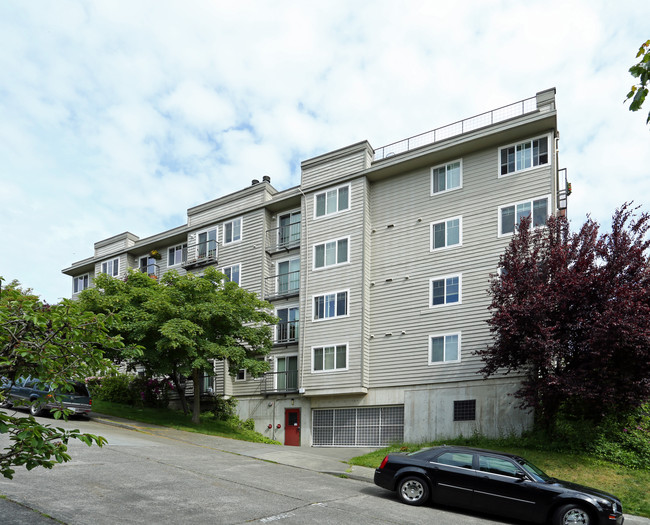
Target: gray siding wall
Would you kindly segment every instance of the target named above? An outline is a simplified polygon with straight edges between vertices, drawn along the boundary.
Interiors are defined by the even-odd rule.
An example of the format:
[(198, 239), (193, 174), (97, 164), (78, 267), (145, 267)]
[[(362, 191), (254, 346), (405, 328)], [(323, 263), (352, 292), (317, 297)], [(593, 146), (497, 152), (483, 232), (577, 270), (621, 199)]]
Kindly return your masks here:
[(362, 142), (303, 162), (302, 167), (301, 186), (304, 191), (331, 182), (338, 180), (343, 176), (358, 173), (369, 167), (373, 156), (373, 150), (367, 142)]
[[(363, 382), (363, 321), (364, 216), (365, 180), (360, 178), (350, 182), (350, 209), (314, 220), (314, 193), (306, 193), (306, 211), (304, 219), (307, 224), (307, 238), (301, 263), (301, 270), (306, 280), (304, 300), (304, 330), (300, 341), (303, 372), (303, 385), (309, 394), (316, 394), (320, 391), (329, 393), (338, 389), (361, 389)], [(348, 347), (347, 370), (341, 371), (313, 372), (312, 348), (346, 343)], [(348, 249), (349, 263), (314, 270), (314, 245), (345, 237), (349, 239)], [(313, 296), (348, 290), (348, 316), (314, 321), (313, 316)]]
[[(372, 387), (425, 384), (480, 379), (481, 360), (472, 353), (485, 348), (491, 339), (487, 325), (489, 297), (486, 292), (491, 274), (496, 272), (499, 256), (508, 244), (510, 237), (498, 237), (498, 207), (537, 197), (551, 195), (553, 191), (553, 169), (547, 166), (500, 178), (498, 174), (498, 148), (490, 148), (462, 157), (463, 176), (462, 188), (432, 196), (430, 166), (373, 184), (370, 198), (373, 228), (371, 296), (370, 383)], [(462, 274), (461, 304), (430, 308), (430, 278)], [(429, 364), (429, 336), (457, 332), (461, 334), (461, 362)], [(462, 245), (441, 250), (431, 251), (431, 224), (458, 216), (462, 216)], [(450, 157), (446, 162), (458, 160)]]

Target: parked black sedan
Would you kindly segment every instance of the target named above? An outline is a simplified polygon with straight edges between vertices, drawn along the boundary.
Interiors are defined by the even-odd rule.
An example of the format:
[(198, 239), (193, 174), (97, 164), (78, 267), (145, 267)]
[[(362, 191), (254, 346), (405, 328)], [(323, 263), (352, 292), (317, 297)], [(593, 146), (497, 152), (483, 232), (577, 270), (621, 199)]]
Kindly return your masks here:
[(551, 478), (540, 469), (519, 456), (475, 448), (451, 446), (442, 446), (422, 450), (414, 453), (390, 453), (375, 471), (374, 482), (379, 486), (397, 493), (402, 502), (411, 505), (421, 505), (431, 499), (436, 503), (464, 508), (537, 523), (551, 523), (555, 525), (622, 525), (624, 520), (621, 502), (613, 495), (591, 488)]

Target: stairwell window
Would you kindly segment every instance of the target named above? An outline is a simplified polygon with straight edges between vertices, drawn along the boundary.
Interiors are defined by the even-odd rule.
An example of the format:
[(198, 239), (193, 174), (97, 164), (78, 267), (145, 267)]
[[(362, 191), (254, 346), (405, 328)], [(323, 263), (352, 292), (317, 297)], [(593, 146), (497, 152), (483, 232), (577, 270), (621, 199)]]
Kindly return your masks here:
[(462, 225), (462, 221), (461, 217), (458, 217), (431, 224), (431, 251), (435, 250), (445, 248), (461, 245), (462, 241), (462, 233), (461, 229)]
[(315, 217), (317, 218), (338, 213), (349, 209), (350, 203), (350, 185), (347, 185), (315, 194)]
[(504, 147), (499, 150), (500, 168), (499, 176), (502, 176), (511, 174), (538, 166), (549, 164), (548, 143), (548, 136), (538, 138), (525, 141), (517, 144)]
[(316, 347), (312, 348), (312, 372), (323, 372), (341, 370), (347, 370), (347, 364), (348, 360), (347, 355), (347, 344), (341, 344), (328, 346)]
[(430, 279), (431, 287), (431, 297), (430, 306), (434, 307), (461, 303), (461, 275), (456, 275)]
[(241, 240), (242, 234), (242, 218), (238, 218), (231, 221), (224, 223), (223, 228), (223, 241), (224, 245), (236, 242)]
[(450, 333), (452, 334), (431, 335), (429, 341), (429, 363), (430, 365), (442, 363), (455, 362), (460, 362), (460, 333)]
[(431, 191), (432, 195), (460, 188), (462, 187), (462, 160), (458, 160), (447, 164), (435, 167), (431, 169), (431, 175), (432, 179), (431, 186)]
[(503, 236), (513, 234), (521, 221), (522, 217), (531, 217), (531, 227), (534, 228), (544, 226), (548, 217), (549, 201), (549, 197), (544, 197), (507, 205), (499, 207), (499, 215), (498, 219), (499, 225), (499, 236)]
[(314, 269), (316, 269), (343, 264), (349, 262), (349, 237), (336, 240), (329, 241), (314, 246)]
[(313, 297), (313, 320), (321, 320), (347, 316), (348, 314), (348, 291), (339, 291)]
[(102, 262), (101, 265), (101, 273), (105, 273), (114, 277), (116, 277), (119, 273), (119, 258), (115, 258), (110, 260)]

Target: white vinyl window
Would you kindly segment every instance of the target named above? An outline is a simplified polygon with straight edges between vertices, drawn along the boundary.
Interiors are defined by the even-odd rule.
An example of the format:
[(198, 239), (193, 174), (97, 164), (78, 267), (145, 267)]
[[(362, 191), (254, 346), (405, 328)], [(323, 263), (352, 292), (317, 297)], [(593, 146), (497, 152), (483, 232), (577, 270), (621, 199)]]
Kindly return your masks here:
[(498, 234), (501, 236), (513, 234), (518, 226), (522, 218), (527, 217), (531, 217), (531, 227), (534, 228), (544, 226), (548, 217), (549, 211), (549, 201), (548, 197), (539, 198), (507, 205), (499, 207), (499, 215), (498, 219), (499, 229)]
[(221, 270), (226, 276), (227, 280), (231, 282), (235, 282), (238, 285), (240, 285), (241, 264), (238, 264), (226, 267)]
[(313, 320), (329, 319), (339, 317), (343, 317), (348, 315), (348, 303), (349, 295), (348, 291), (339, 291), (321, 295), (314, 296), (313, 301)]
[(349, 237), (336, 240), (329, 241), (314, 246), (314, 268), (316, 269), (343, 264), (349, 262)]
[(350, 186), (348, 185), (336, 188), (315, 194), (315, 216), (316, 218), (341, 212), (349, 209), (350, 205)]
[(238, 371), (235, 377), (235, 381), (239, 382), (248, 380), (247, 379), (247, 373), (246, 369), (238, 369)]
[(462, 217), (456, 217), (439, 222), (431, 224), (431, 250), (435, 250), (450, 247), (457, 246), (462, 244)]
[(238, 218), (231, 221), (224, 223), (223, 228), (223, 243), (224, 245), (236, 242), (241, 240), (242, 234), (242, 218)]
[(312, 350), (312, 372), (323, 372), (341, 370), (347, 370), (348, 356), (348, 344), (338, 344), (336, 345), (313, 347)]
[(102, 262), (101, 265), (101, 273), (105, 273), (114, 277), (119, 274), (119, 258), (115, 258), (110, 260)]
[(450, 334), (432, 335), (429, 339), (429, 365), (434, 364), (450, 362), (460, 362), (460, 340), (461, 338), (460, 333), (452, 333)]
[(168, 267), (175, 266), (185, 263), (187, 258), (187, 243), (168, 248)]
[(85, 275), (74, 277), (73, 282), (73, 293), (78, 293), (88, 288), (89, 286), (89, 274), (85, 274)]
[(431, 285), (430, 292), (430, 306), (433, 307), (453, 304), (457, 304), (461, 302), (461, 284), (462, 280), (460, 274), (456, 275), (434, 278), (430, 280)]
[(431, 170), (431, 191), (432, 195), (460, 188), (462, 187), (462, 160), (458, 160), (444, 165), (433, 167)]
[(517, 144), (501, 148), (499, 151), (499, 157), (500, 167), (499, 176), (507, 175), (535, 167), (545, 165), (549, 163), (548, 143), (548, 136), (528, 140)]

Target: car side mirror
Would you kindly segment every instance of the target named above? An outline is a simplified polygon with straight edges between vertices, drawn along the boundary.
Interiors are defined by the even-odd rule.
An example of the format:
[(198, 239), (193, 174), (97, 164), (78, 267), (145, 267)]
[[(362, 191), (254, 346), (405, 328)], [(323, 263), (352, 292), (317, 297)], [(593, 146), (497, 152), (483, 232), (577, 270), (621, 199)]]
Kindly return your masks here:
[(521, 482), (528, 480), (528, 478), (525, 473), (521, 472), (522, 471), (517, 471), (515, 474), (516, 479)]

